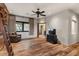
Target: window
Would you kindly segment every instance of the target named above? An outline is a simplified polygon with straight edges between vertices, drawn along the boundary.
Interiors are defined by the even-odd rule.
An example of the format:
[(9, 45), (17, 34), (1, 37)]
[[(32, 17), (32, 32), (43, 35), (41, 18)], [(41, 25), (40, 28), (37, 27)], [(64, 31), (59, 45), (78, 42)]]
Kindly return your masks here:
[(17, 21), (16, 24), (16, 31), (19, 32), (29, 32), (29, 22), (23, 22)]
[(24, 31), (29, 31), (29, 24), (24, 23)]
[(72, 20), (71, 27), (71, 33), (73, 34), (77, 34), (77, 17), (76, 16), (72, 16)]
[(22, 23), (17, 22), (16, 25), (16, 31), (22, 31)]
[(77, 23), (73, 21), (72, 21), (71, 25), (72, 23), (71, 28), (72, 26), (71, 30), (72, 34), (77, 34)]

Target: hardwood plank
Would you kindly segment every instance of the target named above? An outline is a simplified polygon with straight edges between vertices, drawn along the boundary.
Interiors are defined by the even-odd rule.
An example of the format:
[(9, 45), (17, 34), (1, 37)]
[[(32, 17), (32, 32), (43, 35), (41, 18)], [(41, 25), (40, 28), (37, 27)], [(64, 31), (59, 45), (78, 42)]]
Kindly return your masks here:
[[(12, 43), (12, 45), (14, 52), (15, 56), (79, 56), (79, 43), (76, 43), (69, 46), (66, 46), (62, 44), (54, 44), (47, 42), (45, 38), (40, 37), (38, 38), (28, 40), (24, 40), (17, 43)], [(2, 54), (6, 55), (3, 53), (2, 53)], [(4, 51), (5, 51), (5, 50), (4, 49)], [(0, 55), (1, 55), (1, 54), (0, 53)]]
[[(46, 39), (45, 38), (36, 38), (36, 39), (32, 39), (31, 43), (32, 43), (30, 49), (28, 49), (26, 50), (26, 49), (25, 50), (18, 51), (18, 54), (15, 55), (29, 55), (29, 56), (67, 56), (67, 55), (70, 55), (71, 56), (71, 55), (79, 55), (79, 52), (78, 51), (76, 51), (76, 49), (78, 50), (78, 47), (79, 47), (79, 43), (77, 43), (69, 46), (66, 46), (62, 44), (53, 44), (46, 41)], [(75, 49), (75, 50), (74, 50)], [(20, 52), (20, 53), (19, 52)], [(78, 53), (77, 53), (78, 52)]]

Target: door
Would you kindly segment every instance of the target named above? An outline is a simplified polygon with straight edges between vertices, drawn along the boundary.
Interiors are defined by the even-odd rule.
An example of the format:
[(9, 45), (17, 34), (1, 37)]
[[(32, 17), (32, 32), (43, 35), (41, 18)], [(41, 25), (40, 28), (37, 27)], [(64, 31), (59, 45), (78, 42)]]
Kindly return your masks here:
[(45, 34), (46, 26), (45, 28), (45, 23), (40, 23), (39, 26), (39, 35), (44, 35)]

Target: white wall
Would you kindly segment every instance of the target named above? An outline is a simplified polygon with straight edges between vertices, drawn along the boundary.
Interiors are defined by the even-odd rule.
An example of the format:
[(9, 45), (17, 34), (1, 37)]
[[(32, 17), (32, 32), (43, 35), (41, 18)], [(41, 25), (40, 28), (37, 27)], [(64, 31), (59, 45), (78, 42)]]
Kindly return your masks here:
[[(36, 31), (37, 27), (37, 24), (35, 19), (34, 22), (34, 35), (29, 35), (29, 32), (18, 32), (16, 33), (21, 34), (22, 38), (22, 39), (29, 38), (33, 38), (37, 36), (37, 29)], [(29, 19), (28, 18), (16, 17), (16, 21), (20, 21), (29, 22)]]
[[(78, 29), (78, 23), (79, 25), (77, 15), (73, 13), (71, 13), (70, 22), (70, 29), (69, 27), (70, 31), (70, 37), (69, 38), (71, 39), (68, 40), (68, 44), (73, 44), (79, 42), (78, 37), (78, 32), (79, 34)], [(73, 20), (74, 20), (74, 18), (73, 17), (74, 15), (76, 20), (75, 21), (76, 22), (73, 21), (73, 24), (72, 21)]]
[[(46, 24), (47, 28), (47, 34), (49, 29), (50, 31), (50, 28), (53, 29), (53, 28), (56, 29), (57, 33), (58, 40), (63, 44), (67, 45), (76, 43), (77, 42), (77, 38), (75, 36), (77, 35), (75, 34), (73, 39), (73, 35), (71, 33), (71, 17), (75, 14), (69, 11), (70, 10), (65, 10), (65, 11), (58, 13), (58, 14), (47, 17), (46, 21), (47, 19), (47, 24), (46, 22), (47, 26)], [(51, 27), (49, 27), (49, 26), (50, 26)]]

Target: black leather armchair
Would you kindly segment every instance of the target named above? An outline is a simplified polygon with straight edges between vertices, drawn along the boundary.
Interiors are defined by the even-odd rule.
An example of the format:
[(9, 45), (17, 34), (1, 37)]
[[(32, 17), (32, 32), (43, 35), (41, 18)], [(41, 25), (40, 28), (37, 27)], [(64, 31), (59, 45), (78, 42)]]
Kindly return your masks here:
[(9, 35), (11, 43), (16, 43), (20, 41), (21, 41), (21, 34), (17, 34), (16, 32), (12, 33), (9, 33)]
[(54, 28), (52, 32), (50, 29), (49, 34), (47, 34), (47, 41), (54, 44), (57, 44), (58, 41), (56, 33), (56, 28), (55, 30)]

